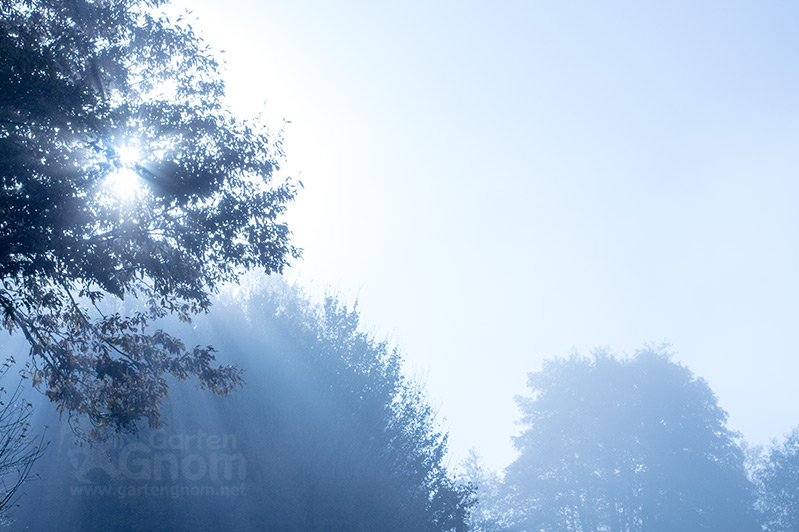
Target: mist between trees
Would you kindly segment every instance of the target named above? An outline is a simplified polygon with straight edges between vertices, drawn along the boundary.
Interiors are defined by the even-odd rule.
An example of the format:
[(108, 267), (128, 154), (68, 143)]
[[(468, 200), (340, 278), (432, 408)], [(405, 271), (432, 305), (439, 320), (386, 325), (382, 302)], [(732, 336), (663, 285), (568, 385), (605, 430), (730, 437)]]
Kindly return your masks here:
[[(218, 303), (216, 316), (197, 320), (187, 339), (200, 342), (213, 341), (229, 361), (247, 369), (245, 387), (226, 398), (207, 396), (187, 383), (176, 383), (163, 415), (168, 425), (88, 445), (76, 445), (74, 432), (56, 418), (49, 419), (51, 447), (36, 465), (42, 479), (29, 483), (14, 522), (34, 529), (63, 530), (455, 530), (496, 531), (795, 530), (794, 483), (798, 448), (796, 434), (769, 450), (747, 448), (739, 436), (726, 427), (726, 415), (707, 383), (676, 362), (664, 348), (647, 348), (624, 358), (605, 351), (550, 360), (529, 376), (530, 395), (518, 398), (523, 430), (514, 440), (520, 456), (502, 473), (485, 470), (477, 454), (460, 464), (447, 465), (446, 440), (420, 387), (401, 375), (402, 353), (359, 330), (358, 313), (330, 297), (317, 305), (293, 288), (274, 278), (265, 288), (253, 290), (247, 298)], [(26, 499), (51, 501), (53, 512), (25, 503)], [(50, 408), (43, 403), (36, 423), (43, 423)]]

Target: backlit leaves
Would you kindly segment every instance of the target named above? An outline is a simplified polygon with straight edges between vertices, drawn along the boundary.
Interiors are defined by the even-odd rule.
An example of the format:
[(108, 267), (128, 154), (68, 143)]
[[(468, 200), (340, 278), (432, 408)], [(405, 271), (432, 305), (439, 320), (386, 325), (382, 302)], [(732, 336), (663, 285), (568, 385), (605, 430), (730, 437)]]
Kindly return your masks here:
[[(3, 2), (0, 23), (0, 235), (0, 304), (4, 328), (24, 334), (30, 344), (36, 379), (62, 410), (86, 415), (97, 428), (131, 429), (138, 418), (159, 424), (159, 405), (167, 390), (165, 376), (197, 377), (202, 385), (225, 394), (241, 381), (235, 368), (215, 367), (212, 347), (189, 348), (153, 324), (171, 314), (187, 322), (193, 313), (208, 311), (211, 294), (223, 283), (236, 281), (243, 270), (257, 268), (278, 273), (298, 254), (280, 217), (296, 193), (293, 182), (272, 183), (281, 156), (280, 141), (260, 125), (235, 119), (223, 105), (224, 88), (217, 59), (184, 21), (172, 21), (160, 11), (161, 1), (133, 0), (40, 0)], [(140, 184), (136, 194), (125, 199), (108, 186), (109, 178), (122, 171), (132, 173)], [(133, 298), (147, 304), (145, 309), (126, 316), (120, 313), (121, 301)], [(141, 159), (130, 161), (120, 154), (133, 146)]]

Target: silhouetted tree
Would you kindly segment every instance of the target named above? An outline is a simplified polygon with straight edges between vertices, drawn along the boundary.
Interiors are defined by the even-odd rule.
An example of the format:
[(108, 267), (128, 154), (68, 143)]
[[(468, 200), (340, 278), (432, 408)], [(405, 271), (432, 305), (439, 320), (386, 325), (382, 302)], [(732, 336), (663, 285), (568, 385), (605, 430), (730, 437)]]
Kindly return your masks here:
[(741, 531), (760, 530), (754, 512), (753, 490), (745, 472), (743, 454), (736, 442), (737, 435), (725, 427), (726, 417), (709, 386), (683, 366), (673, 362), (662, 351), (646, 349), (625, 360), (601, 351), (588, 358), (577, 356), (547, 361), (542, 370), (530, 374), (528, 382), (532, 395), (518, 400), (522, 411), (523, 432), (514, 441), (521, 455), (507, 469), (505, 484), (509, 495), (512, 530), (561, 531), (665, 532), (710, 530)]
[[(1, 0), (0, 7), (0, 303), (2, 326), (27, 338), (36, 381), (60, 408), (88, 418), (95, 427), (131, 428), (140, 417), (158, 426), (160, 402), (167, 392), (166, 374), (182, 378), (196, 376), (203, 386), (224, 394), (240, 382), (236, 368), (215, 366), (212, 347), (186, 348), (179, 339), (153, 327), (153, 321), (171, 314), (186, 320), (210, 307), (210, 297), (221, 283), (235, 281), (242, 270), (255, 268), (278, 273), (299, 251), (290, 244), (290, 231), (278, 218), (296, 191), (291, 183), (272, 185), (272, 176), (282, 155), (280, 136), (269, 137), (263, 126), (236, 120), (222, 103), (225, 89), (216, 60), (186, 22), (170, 20), (161, 10), (163, 0)], [(121, 313), (118, 301), (137, 297), (144, 304), (137, 312)]]
[(764, 515), (765, 529), (769, 532), (791, 532), (799, 530), (799, 429), (795, 429), (780, 442), (774, 443), (759, 464), (755, 472), (755, 477), (760, 488), (759, 506)]

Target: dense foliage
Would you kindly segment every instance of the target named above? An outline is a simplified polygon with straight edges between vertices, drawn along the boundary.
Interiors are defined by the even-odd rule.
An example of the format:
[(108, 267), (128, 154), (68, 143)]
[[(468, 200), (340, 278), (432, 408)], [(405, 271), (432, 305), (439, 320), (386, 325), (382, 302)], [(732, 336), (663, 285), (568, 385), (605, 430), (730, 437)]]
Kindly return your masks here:
[[(187, 385), (173, 386), (166, 429), (148, 430), (91, 448), (73, 446), (69, 437), (45, 459), (46, 479), (31, 486), (31, 495), (47, 502), (53, 513), (23, 505), (17, 525), (57, 532), (123, 530), (171, 531), (248, 531), (281, 530), (304, 531), (423, 532), (466, 531), (466, 516), (473, 499), (469, 488), (455, 481), (445, 465), (446, 437), (437, 427), (434, 414), (418, 386), (401, 376), (401, 353), (359, 330), (358, 313), (329, 298), (319, 305), (311, 304), (285, 286), (271, 294), (257, 293), (243, 309), (238, 305), (218, 309), (213, 320), (197, 319), (198, 332), (232, 354), (248, 369), (248, 385), (225, 399), (202, 395)], [(236, 456), (228, 477), (214, 469), (215, 455)], [(203, 444), (211, 438), (234, 441), (232, 448), (210, 450)], [(154, 496), (135, 491), (145, 488), (159, 492)], [(223, 495), (228, 487), (237, 490), (235, 496)], [(186, 490), (176, 497), (170, 496), (171, 490)], [(169, 436), (177, 445), (163, 445)], [(212, 494), (196, 493), (210, 487)], [(190, 437), (188, 446), (179, 443)]]
[(548, 361), (542, 370), (530, 374), (528, 384), (533, 395), (519, 399), (524, 430), (514, 441), (521, 455), (506, 470), (503, 529), (576, 532), (606, 530), (633, 532), (722, 530), (729, 531), (760, 531), (754, 508), (754, 491), (744, 468), (744, 456), (735, 434), (726, 428), (726, 415), (707, 384), (659, 350), (644, 350), (625, 360), (600, 351), (590, 358), (576, 356)]
[[(282, 153), (279, 135), (270, 138), (263, 126), (236, 120), (225, 108), (220, 66), (188, 24), (162, 14), (163, 0), (3, 0), (0, 4), (0, 315), (4, 328), (23, 334), (30, 343), (34, 377), (61, 409), (86, 416), (96, 427), (130, 428), (142, 417), (155, 427), (159, 422), (159, 406), (167, 391), (165, 376), (198, 377), (203, 386), (223, 394), (240, 382), (237, 368), (215, 366), (212, 347), (187, 348), (180, 339), (154, 327), (153, 322), (173, 313), (185, 320), (209, 308), (211, 296), (222, 282), (235, 281), (242, 270), (255, 268), (278, 273), (298, 251), (290, 244), (288, 228), (278, 219), (295, 192), (292, 183), (272, 184), (272, 177)], [(135, 298), (144, 303), (136, 312), (124, 313), (119, 301)]]

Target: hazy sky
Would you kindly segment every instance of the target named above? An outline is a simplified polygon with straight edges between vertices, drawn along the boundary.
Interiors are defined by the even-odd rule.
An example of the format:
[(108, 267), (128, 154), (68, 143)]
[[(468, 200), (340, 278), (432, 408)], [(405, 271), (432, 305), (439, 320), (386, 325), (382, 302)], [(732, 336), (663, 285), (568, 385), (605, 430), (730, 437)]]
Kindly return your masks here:
[(524, 393), (525, 374), (540, 367), (542, 359), (603, 346), (628, 353), (648, 342), (670, 340), (679, 360), (707, 379), (730, 414), (730, 425), (761, 444), (799, 424), (797, 321), (799, 317), (797, 174), (799, 170), (799, 4), (787, 1), (647, 2), (426, 2), (190, 0), (200, 30), (215, 47), (225, 49), (231, 104), (243, 115), (261, 111), (293, 121), (286, 130), (287, 171), (306, 186), (288, 218), (305, 256), (292, 273), (318, 291), (329, 286), (359, 300), (366, 325), (398, 342), (407, 354), (409, 372), (423, 379), (449, 430), (455, 460), (473, 445), (492, 467), (503, 467), (514, 457), (509, 437), (517, 432), (514, 394)]

